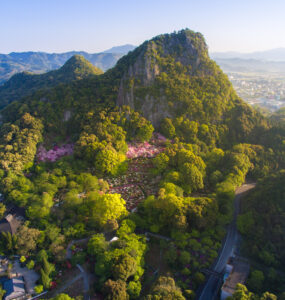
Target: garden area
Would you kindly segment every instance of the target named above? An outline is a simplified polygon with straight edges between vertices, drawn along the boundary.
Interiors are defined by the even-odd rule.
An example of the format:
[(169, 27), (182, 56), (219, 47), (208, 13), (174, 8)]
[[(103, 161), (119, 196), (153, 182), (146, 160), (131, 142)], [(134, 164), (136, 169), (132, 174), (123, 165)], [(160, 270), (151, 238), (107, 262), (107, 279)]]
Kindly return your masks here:
[(128, 159), (128, 167), (126, 174), (116, 177), (108, 178), (107, 181), (110, 187), (109, 193), (119, 193), (126, 202), (126, 206), (129, 211), (131, 211), (136, 208), (141, 201), (148, 196), (157, 194), (158, 184), (161, 179), (161, 176), (154, 176), (151, 171), (154, 167), (152, 160), (155, 156), (164, 151), (165, 138), (159, 134), (153, 136), (150, 142), (145, 142), (141, 143), (135, 142), (128, 144), (128, 149), (126, 156)]

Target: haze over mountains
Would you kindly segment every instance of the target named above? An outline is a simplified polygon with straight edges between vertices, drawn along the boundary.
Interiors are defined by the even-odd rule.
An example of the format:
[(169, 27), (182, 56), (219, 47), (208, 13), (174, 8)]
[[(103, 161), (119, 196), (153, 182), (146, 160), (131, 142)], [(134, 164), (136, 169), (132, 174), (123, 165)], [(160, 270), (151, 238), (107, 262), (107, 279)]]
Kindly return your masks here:
[(136, 46), (129, 44), (125, 44), (127, 45), (117, 46), (113, 47), (102, 52), (105, 53), (115, 53), (126, 54), (130, 51), (134, 50), (136, 47)]
[(110, 68), (114, 66), (119, 58), (126, 54), (135, 48), (135, 46), (129, 45), (121, 45), (123, 46), (114, 47), (105, 51), (101, 53), (96, 53), (92, 54), (82, 51), (73, 51), (62, 53), (29, 52), (13, 52), (9, 54), (0, 54), (0, 85), (2, 84), (15, 74), (21, 72), (26, 71), (34, 73), (42, 73), (56, 69), (60, 68), (68, 59), (75, 55), (81, 55), (95, 66), (105, 71)]
[(232, 72), (271, 73), (285, 73), (285, 48), (278, 48), (265, 51), (259, 51), (250, 53), (230, 52), (214, 52), (210, 54), (211, 58), (215, 60), (221, 67), (226, 73)]
[(276, 49), (272, 49), (264, 51), (259, 51), (248, 53), (243, 53), (231, 51), (232, 52), (214, 52), (210, 53), (210, 56), (215, 59), (230, 59), (234, 58), (249, 59), (261, 60), (272, 61), (285, 61), (285, 48), (274, 48)]

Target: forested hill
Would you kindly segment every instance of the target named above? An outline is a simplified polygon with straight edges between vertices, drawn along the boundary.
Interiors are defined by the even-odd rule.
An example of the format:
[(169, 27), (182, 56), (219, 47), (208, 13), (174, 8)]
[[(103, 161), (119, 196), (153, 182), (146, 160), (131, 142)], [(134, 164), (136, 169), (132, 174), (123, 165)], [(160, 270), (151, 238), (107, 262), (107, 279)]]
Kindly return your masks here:
[(183, 30), (178, 33), (160, 35), (151, 40), (146, 42), (128, 55), (121, 58), (114, 69), (109, 71), (110, 73), (119, 71), (120, 85), (116, 101), (117, 105), (127, 105), (139, 111), (157, 127), (165, 122), (165, 117), (175, 122), (175, 118), (182, 117), (182, 119), (214, 124), (217, 131), (222, 130), (221, 125), (227, 123), (228, 128), (231, 132), (230, 136), (236, 139), (245, 139), (249, 134), (256, 135), (256, 124), (262, 127), (266, 125), (262, 117), (242, 101), (235, 92), (228, 78), (209, 56), (207, 46), (202, 35), (189, 30)]
[(105, 71), (115, 65), (118, 59), (128, 52), (132, 48), (125, 48), (126, 52), (123, 52), (124, 49), (119, 48), (118, 50), (116, 47), (112, 50), (120, 52), (112, 52), (96, 53), (92, 54), (82, 51), (74, 51), (63, 53), (55, 53), (33, 52), (15, 52), (8, 54), (0, 54), (0, 85), (2, 84), (15, 74), (21, 72), (26, 71), (39, 74), (39, 73), (43, 73), (60, 68), (68, 59), (75, 55), (82, 55), (88, 60), (95, 66)]
[[(101, 107), (107, 107), (127, 105), (136, 110), (141, 111), (144, 117), (151, 121), (156, 128), (161, 128), (164, 134), (170, 138), (176, 135), (181, 136), (185, 134), (179, 129), (184, 123), (190, 133), (193, 129), (193, 121), (207, 125), (212, 136), (221, 143), (230, 143), (243, 140), (258, 143), (261, 136), (260, 132), (267, 127), (267, 121), (244, 102), (237, 96), (228, 78), (208, 55), (207, 46), (202, 35), (189, 30), (183, 30), (177, 33), (162, 35), (144, 43), (133, 51), (119, 60), (116, 66), (96, 78), (91, 78), (46, 92), (41, 92), (23, 100), (25, 111), (33, 114), (36, 110), (38, 115), (47, 118), (46, 109), (39, 100), (48, 97), (51, 113), (50, 118), (54, 119), (57, 115), (58, 125), (52, 125), (62, 127), (61, 121), (65, 110), (71, 110), (73, 117), (70, 122), (81, 119), (83, 111), (97, 110), (99, 102)], [(23, 111), (19, 102), (9, 108), (1, 115), (8, 121), (17, 118), (16, 111)], [(76, 124), (74, 128), (79, 128)]]
[(67, 83), (72, 81), (81, 79), (86, 78), (93, 75), (98, 75), (104, 72), (98, 68), (94, 66), (82, 56), (78, 55), (73, 55), (60, 69), (41, 74), (35, 74), (27, 72), (19, 73), (13, 76), (2, 86), (0, 86), (0, 108), (4, 107), (11, 102), (17, 100), (30, 94), (37, 90), (49, 88), (54, 87), (62, 83)]

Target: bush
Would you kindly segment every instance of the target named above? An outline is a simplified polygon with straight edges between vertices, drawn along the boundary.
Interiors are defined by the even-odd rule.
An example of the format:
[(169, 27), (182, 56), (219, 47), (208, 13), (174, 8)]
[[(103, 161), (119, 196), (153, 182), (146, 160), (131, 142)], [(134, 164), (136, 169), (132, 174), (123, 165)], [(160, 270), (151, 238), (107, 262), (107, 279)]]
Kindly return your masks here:
[(23, 264), (25, 261), (26, 263), (26, 257), (25, 256), (21, 256), (20, 258), (20, 262)]
[(39, 294), (43, 292), (43, 285), (38, 285), (36, 286), (35, 286), (34, 290), (36, 294)]
[(28, 269), (32, 270), (34, 268), (35, 264), (36, 263), (32, 260), (30, 260), (26, 265)]
[(184, 251), (182, 251), (180, 255), (179, 260), (182, 265), (186, 265), (186, 264), (190, 263), (191, 257), (189, 253), (190, 252)]
[(205, 276), (200, 272), (198, 272), (196, 273), (194, 278), (196, 283), (199, 285), (203, 283), (205, 279)]

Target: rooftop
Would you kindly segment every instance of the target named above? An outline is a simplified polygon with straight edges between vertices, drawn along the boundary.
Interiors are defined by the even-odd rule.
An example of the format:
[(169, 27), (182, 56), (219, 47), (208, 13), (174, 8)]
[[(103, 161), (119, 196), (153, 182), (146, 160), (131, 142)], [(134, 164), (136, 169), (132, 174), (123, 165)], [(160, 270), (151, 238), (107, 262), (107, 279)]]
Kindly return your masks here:
[(18, 228), (21, 224), (23, 219), (22, 217), (10, 214), (9, 213), (6, 217), (1, 220), (0, 221), (0, 232), (8, 232), (12, 234), (15, 234)]
[(230, 265), (231, 265), (233, 266), (233, 270), (227, 278), (225, 282), (222, 287), (222, 291), (227, 292), (225, 293), (233, 294), (238, 283), (244, 284), (247, 278), (249, 273), (250, 267), (247, 261), (247, 260), (244, 259), (240, 257), (236, 257), (231, 260)]
[(4, 299), (7, 300), (15, 299), (21, 297), (23, 297), (25, 294), (25, 286), (23, 277), (17, 277), (8, 280), (4, 282), (3, 287), (5, 291), (6, 289), (6, 295), (5, 293)]

